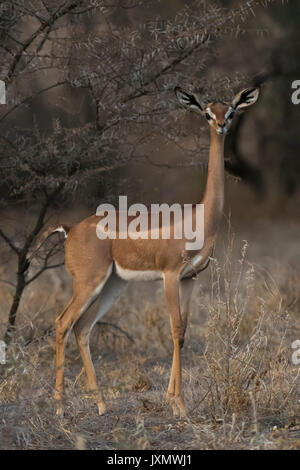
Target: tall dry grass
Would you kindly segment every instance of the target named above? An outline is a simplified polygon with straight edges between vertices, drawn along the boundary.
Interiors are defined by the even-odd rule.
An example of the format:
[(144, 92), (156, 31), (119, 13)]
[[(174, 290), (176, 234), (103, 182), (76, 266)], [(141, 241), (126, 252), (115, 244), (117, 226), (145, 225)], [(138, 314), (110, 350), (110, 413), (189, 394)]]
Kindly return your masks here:
[(252, 261), (248, 255), (248, 242), (235, 238), (230, 229), (218, 245), (223, 256), (216, 254), (205, 274), (196, 279), (183, 357), (183, 381), (188, 413), (187, 419), (174, 419), (164, 400), (170, 371), (172, 344), (169, 324), (162, 286), (143, 283), (132, 286), (92, 335), (92, 350), (96, 369), (108, 406), (108, 413), (101, 417), (97, 416), (95, 406), (87, 399), (83, 387), (84, 375), (75, 342), (71, 335), (67, 350), (65, 415), (62, 419), (56, 418), (53, 398), (54, 376), (55, 334), (53, 326), (54, 311), (47, 317), (43, 311), (35, 322), (36, 312), (22, 316), (7, 356), (7, 365), (1, 366), (0, 399), (0, 448), (24, 448), (28, 449), (49, 448), (137, 449), (148, 448), (154, 449), (275, 448), (299, 448), (300, 427), (299, 416), (299, 366), (292, 364), (291, 342), (300, 337), (299, 322), (299, 271), (288, 264), (266, 266)]

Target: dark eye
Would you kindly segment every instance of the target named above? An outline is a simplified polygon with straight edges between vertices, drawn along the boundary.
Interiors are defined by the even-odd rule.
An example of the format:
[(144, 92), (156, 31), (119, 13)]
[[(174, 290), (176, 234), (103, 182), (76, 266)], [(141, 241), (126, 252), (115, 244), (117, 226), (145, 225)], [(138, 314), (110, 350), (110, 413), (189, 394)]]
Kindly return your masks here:
[(234, 112), (231, 112), (227, 119), (233, 120), (232, 119), (234, 115)]
[(211, 120), (212, 119), (210, 115), (207, 113), (205, 113), (205, 116), (207, 120)]

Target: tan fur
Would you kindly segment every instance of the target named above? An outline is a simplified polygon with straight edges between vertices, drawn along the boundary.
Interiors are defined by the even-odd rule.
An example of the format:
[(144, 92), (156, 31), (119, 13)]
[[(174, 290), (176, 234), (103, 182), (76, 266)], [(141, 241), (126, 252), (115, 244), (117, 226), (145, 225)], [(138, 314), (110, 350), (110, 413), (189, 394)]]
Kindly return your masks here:
[(223, 104), (223, 103), (218, 102), (216, 103), (212, 103), (210, 106), (211, 111), (215, 114), (216, 117), (215, 122), (215, 126), (218, 126), (226, 124), (225, 114), (227, 113), (229, 107), (227, 104)]
[[(65, 259), (66, 267), (73, 276), (74, 292), (72, 299), (56, 321), (56, 388), (55, 397), (58, 401), (58, 414), (62, 411), (61, 403), (64, 387), (63, 378), (65, 345), (68, 334), (73, 326), (86, 373), (88, 389), (93, 395), (98, 405), (100, 414), (104, 412), (105, 406), (98, 385), (89, 349), (89, 336), (94, 324), (107, 310), (125, 286), (127, 281), (119, 279), (115, 272), (115, 263), (123, 270), (144, 272), (157, 271), (162, 273), (171, 326), (174, 349), (171, 373), (167, 396), (175, 413), (185, 414), (185, 410), (181, 388), (181, 369), (180, 348), (183, 344), (187, 321), (187, 316), (193, 283), (192, 276), (206, 268), (213, 250), (223, 210), (224, 194), (224, 147), (225, 135), (217, 133), (217, 125), (225, 123), (225, 115), (228, 111), (229, 106), (218, 102), (210, 105), (216, 119), (210, 127), (210, 142), (208, 175), (205, 193), (202, 202), (204, 206), (204, 245), (201, 250), (189, 251), (185, 249), (185, 239), (177, 240), (173, 237), (174, 232), (173, 221), (171, 221), (171, 239), (167, 240), (140, 239), (136, 240), (131, 239), (99, 240), (96, 234), (96, 227), (100, 218), (94, 215), (84, 220), (70, 229), (65, 245)], [(89, 307), (99, 295), (102, 303), (98, 312), (88, 311)], [(191, 217), (195, 223), (195, 212), (194, 208)], [(110, 276), (110, 269), (114, 270)]]

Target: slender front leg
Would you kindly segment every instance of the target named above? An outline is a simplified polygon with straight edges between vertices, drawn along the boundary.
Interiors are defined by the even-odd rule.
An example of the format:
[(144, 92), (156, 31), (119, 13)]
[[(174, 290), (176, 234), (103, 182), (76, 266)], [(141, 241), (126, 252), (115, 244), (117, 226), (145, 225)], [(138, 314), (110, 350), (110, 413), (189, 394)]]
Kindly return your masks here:
[(180, 414), (184, 416), (186, 413), (185, 407), (182, 396), (181, 383), (181, 369), (180, 346), (180, 339), (182, 328), (182, 322), (180, 312), (179, 287), (180, 283), (177, 273), (167, 272), (164, 277), (164, 283), (167, 303), (170, 320), (173, 343), (173, 357), (170, 380), (167, 395), (167, 399), (170, 403), (172, 407), (174, 415)]
[(190, 304), (192, 293), (195, 281), (191, 278), (187, 279), (182, 279), (180, 283), (180, 307), (181, 321), (181, 325), (180, 346), (182, 348), (184, 344), (184, 339), (186, 330)]

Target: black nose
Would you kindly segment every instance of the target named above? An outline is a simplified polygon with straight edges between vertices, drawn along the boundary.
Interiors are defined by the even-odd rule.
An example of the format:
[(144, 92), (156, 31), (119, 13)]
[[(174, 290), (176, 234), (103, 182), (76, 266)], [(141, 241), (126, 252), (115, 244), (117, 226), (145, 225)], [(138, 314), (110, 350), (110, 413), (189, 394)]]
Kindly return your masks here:
[(219, 123), (219, 125), (218, 123), (219, 127), (224, 128), (226, 124), (227, 123)]

